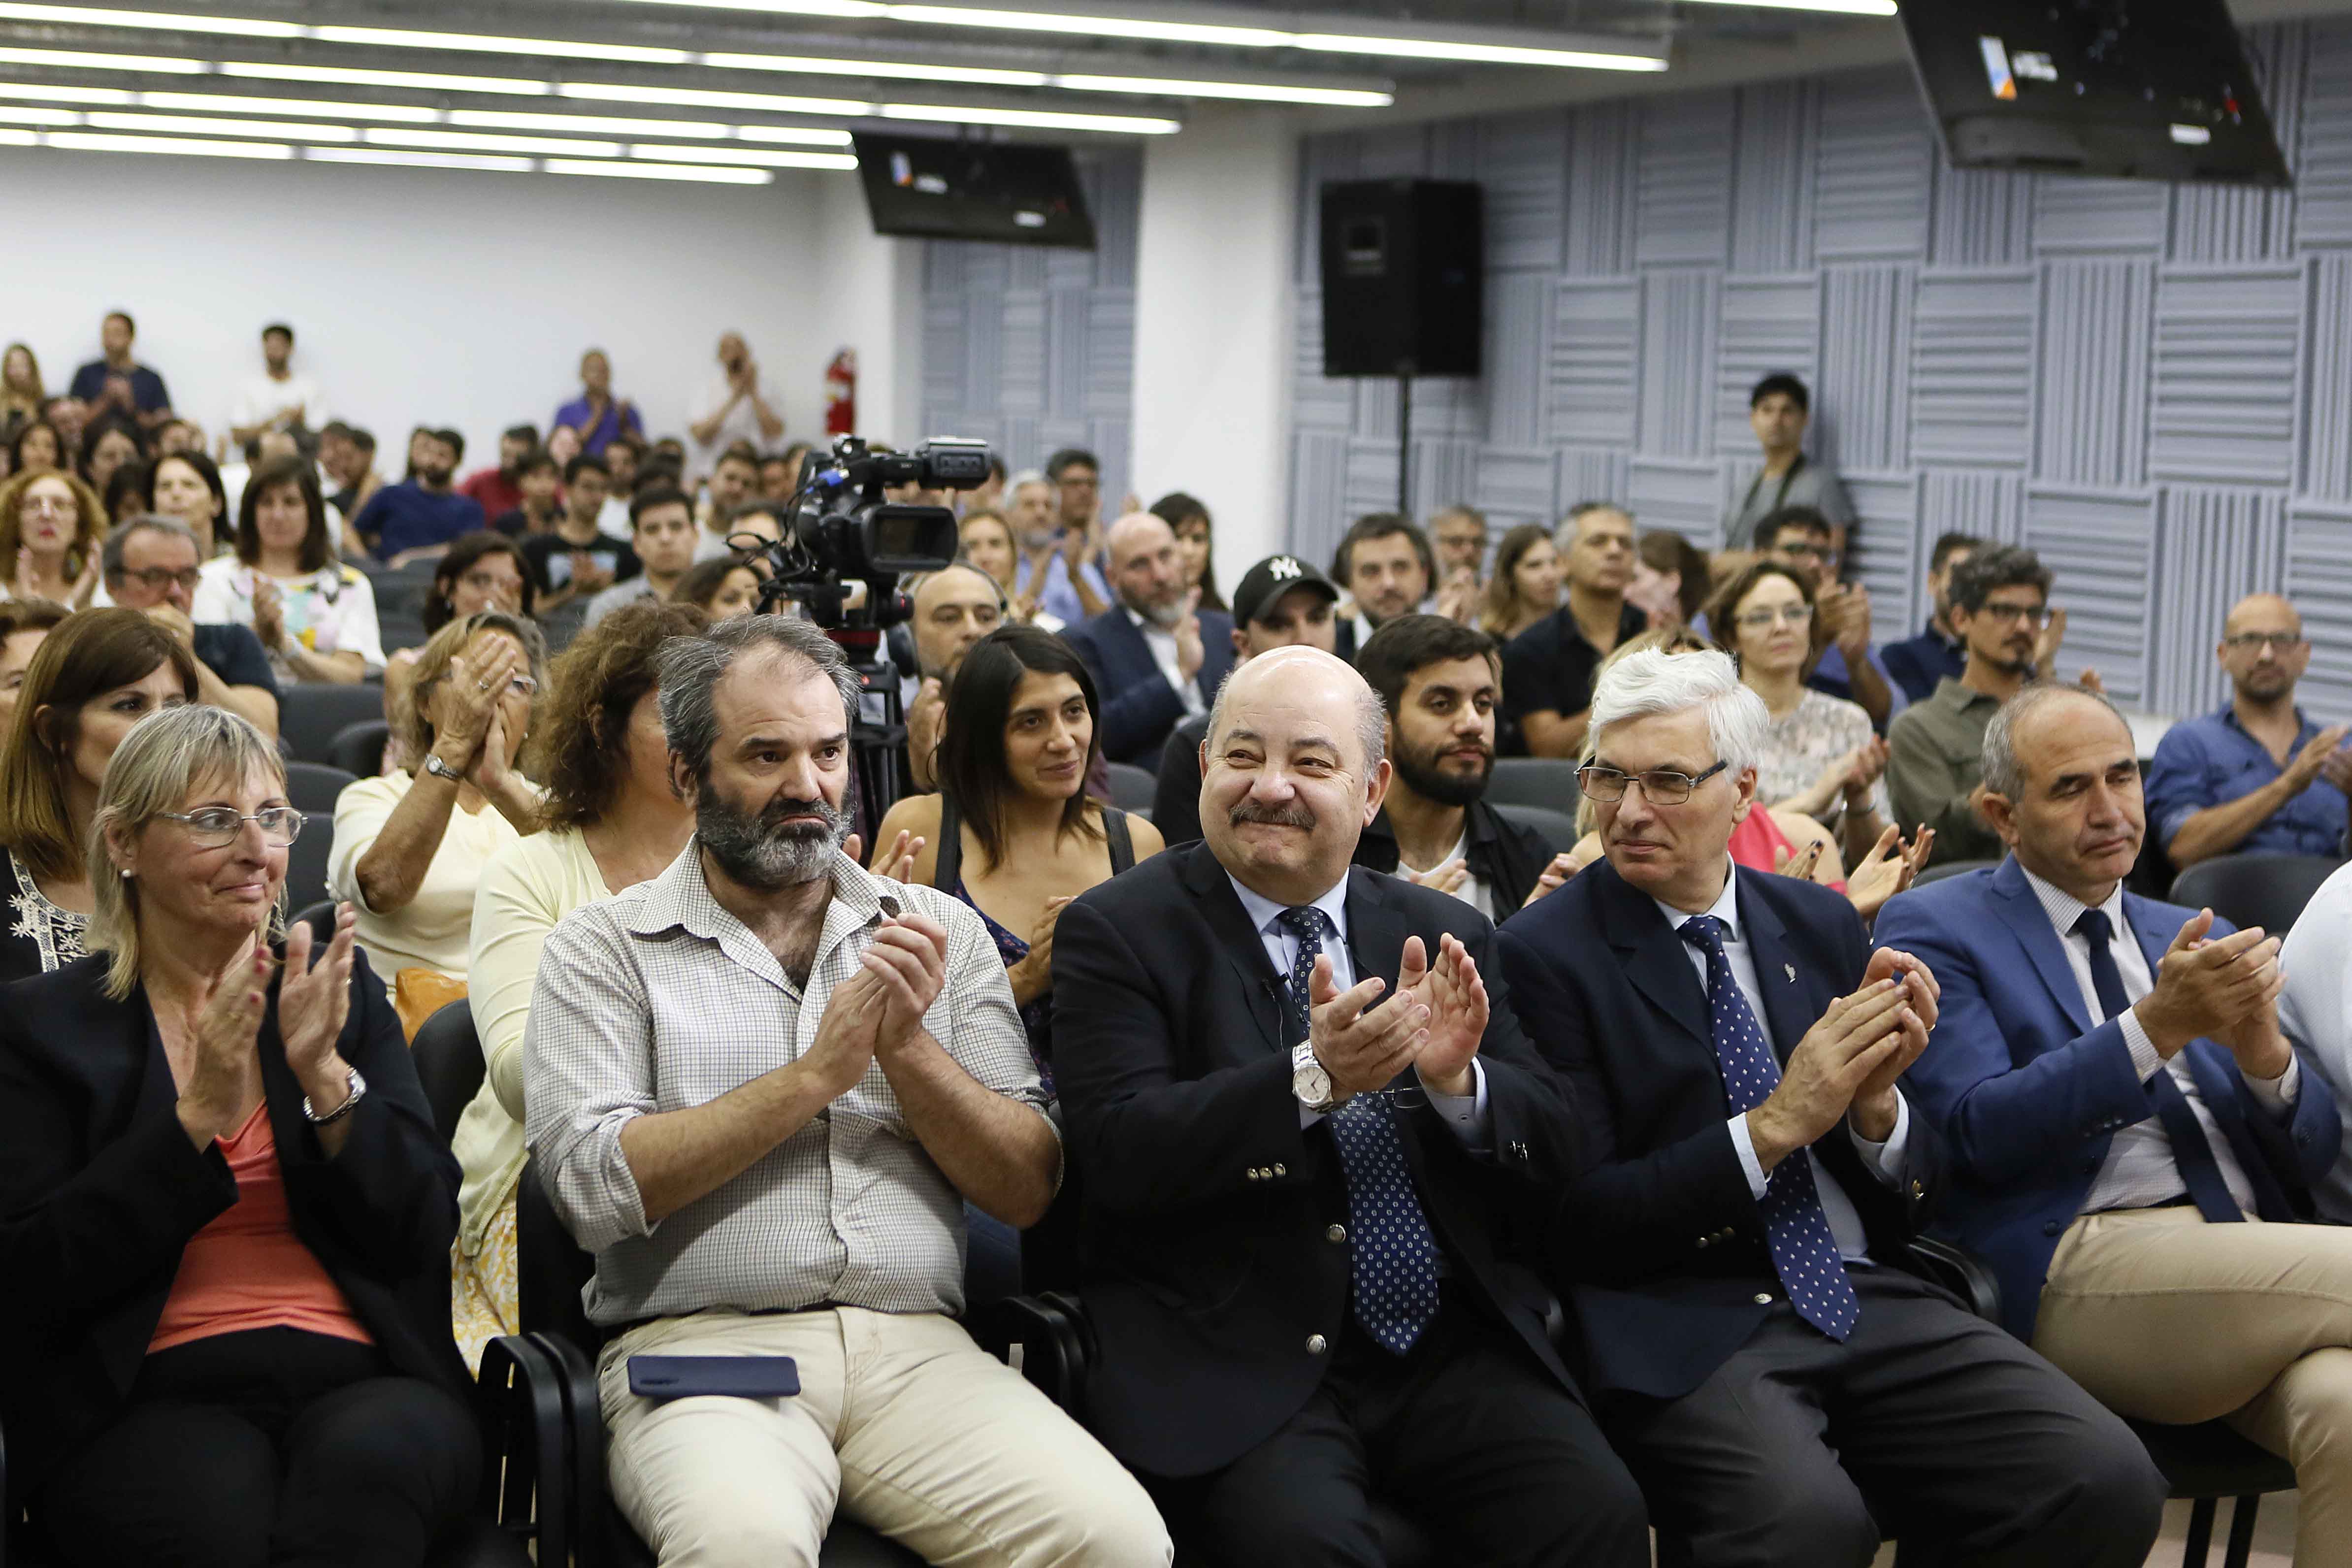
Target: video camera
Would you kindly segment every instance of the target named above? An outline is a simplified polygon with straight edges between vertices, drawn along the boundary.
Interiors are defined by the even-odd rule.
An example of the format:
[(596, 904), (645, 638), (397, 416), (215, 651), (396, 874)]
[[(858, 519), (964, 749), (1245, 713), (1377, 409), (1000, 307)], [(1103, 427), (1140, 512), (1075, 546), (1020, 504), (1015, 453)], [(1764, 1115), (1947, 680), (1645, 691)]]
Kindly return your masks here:
[(878, 630), (908, 619), (911, 610), (896, 588), (900, 575), (945, 569), (959, 552), (958, 520), (947, 508), (889, 500), (887, 491), (910, 485), (930, 491), (975, 489), (989, 478), (991, 456), (984, 441), (937, 437), (908, 453), (877, 451), (856, 436), (842, 436), (824, 457), (812, 457), (774, 543), (740, 534), (730, 541), (742, 550), (766, 556), (772, 569), (762, 587), (759, 609), (769, 614), (788, 600), (803, 605), (810, 619), (825, 629)]

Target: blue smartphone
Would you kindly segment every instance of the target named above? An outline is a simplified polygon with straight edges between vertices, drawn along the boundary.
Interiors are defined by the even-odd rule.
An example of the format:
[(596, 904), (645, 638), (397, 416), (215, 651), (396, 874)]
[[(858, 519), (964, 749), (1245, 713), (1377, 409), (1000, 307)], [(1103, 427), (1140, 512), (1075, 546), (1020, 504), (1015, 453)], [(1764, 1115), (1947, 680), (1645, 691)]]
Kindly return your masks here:
[(790, 1356), (632, 1355), (627, 1362), (631, 1394), (656, 1400), (710, 1395), (761, 1399), (793, 1396), (801, 1392), (795, 1360)]

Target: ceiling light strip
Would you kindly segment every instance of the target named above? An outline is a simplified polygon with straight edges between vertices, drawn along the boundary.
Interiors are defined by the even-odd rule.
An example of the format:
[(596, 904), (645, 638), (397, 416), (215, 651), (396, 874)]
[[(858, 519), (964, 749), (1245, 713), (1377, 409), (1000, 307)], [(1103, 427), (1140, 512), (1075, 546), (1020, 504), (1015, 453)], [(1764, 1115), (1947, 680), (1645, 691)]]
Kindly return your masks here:
[(1735, 5), (1761, 8), (1800, 10), (1862, 16), (1890, 16), (1897, 15), (1896, 0), (1696, 0), (1696, 4)]
[(409, 166), (486, 172), (543, 173), (745, 185), (772, 184), (775, 174), (767, 168), (507, 156), (480, 155), (344, 147), (302, 147), (283, 143), (57, 131), (29, 131), (0, 127), (0, 145), (80, 151)]
[(770, 151), (740, 147), (711, 147), (637, 143), (627, 148), (631, 157), (639, 160), (665, 163), (746, 165), (852, 172), (858, 166), (855, 156), (844, 153)]
[(774, 175), (771, 170), (751, 168), (693, 167), (635, 163), (624, 162), (579, 161), (556, 158), (542, 161), (543, 171), (553, 174), (687, 181), (743, 184), (772, 183)]

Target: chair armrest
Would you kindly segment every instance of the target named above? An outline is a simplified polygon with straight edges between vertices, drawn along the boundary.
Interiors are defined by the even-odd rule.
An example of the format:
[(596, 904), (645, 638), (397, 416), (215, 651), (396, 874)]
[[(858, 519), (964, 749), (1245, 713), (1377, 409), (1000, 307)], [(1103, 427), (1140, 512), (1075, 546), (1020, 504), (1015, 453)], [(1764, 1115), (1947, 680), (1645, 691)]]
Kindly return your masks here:
[(1932, 1237), (1915, 1237), (1908, 1249), (1912, 1262), (1924, 1276), (1953, 1291), (1979, 1316), (1993, 1323), (2000, 1321), (2001, 1304), (1998, 1281), (1981, 1261), (1963, 1248)]
[(1020, 1369), (1025, 1377), (1074, 1418), (1081, 1419), (1087, 1352), (1082, 1317), (1075, 1301), (1065, 1296), (1051, 1293), (1039, 1296), (1019, 1295), (1003, 1298), (976, 1309), (965, 1317), (964, 1325), (979, 1345), (1006, 1361), (1014, 1346), (1021, 1350)]
[[(570, 1338), (557, 1331), (537, 1331), (523, 1335), (558, 1370), (564, 1407), (566, 1445), (561, 1460), (570, 1467), (564, 1488), (570, 1505), (569, 1521), (581, 1568), (605, 1568), (614, 1559), (614, 1544), (609, 1538), (610, 1510), (605, 1450), (605, 1429), (596, 1372), (589, 1356)], [(560, 1563), (567, 1560), (548, 1551), (542, 1541), (541, 1562)]]
[(511, 1530), (529, 1527), (535, 1519), (536, 1559), (552, 1564), (569, 1563), (579, 1515), (568, 1456), (572, 1447), (565, 1371), (532, 1336), (501, 1335), (485, 1346), (478, 1384), (505, 1468), (497, 1504), (499, 1525)]

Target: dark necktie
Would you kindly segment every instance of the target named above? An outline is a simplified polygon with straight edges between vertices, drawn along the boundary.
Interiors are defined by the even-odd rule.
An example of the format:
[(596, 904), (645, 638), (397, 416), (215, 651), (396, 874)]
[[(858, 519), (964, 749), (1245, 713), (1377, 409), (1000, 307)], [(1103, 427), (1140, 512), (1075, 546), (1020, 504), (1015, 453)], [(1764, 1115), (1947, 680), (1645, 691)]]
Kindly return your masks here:
[[(2232, 1195), (2203, 1129), (2167, 1064), (2160, 1067), (2146, 1086), (2188, 1194), (2202, 1215), (2210, 1223), (2242, 1222), (2243, 1215)], [(2074, 930), (2086, 938), (2095, 992), (2107, 1021), (2116, 1020), (2131, 1006), (2111, 946), (2112, 926), (2105, 912), (2089, 908), (2076, 921)]]
[[(1769, 1176), (1759, 1207), (1774, 1267), (1797, 1312), (1830, 1338), (1843, 1343), (1858, 1319), (1858, 1302), (1820, 1197), (1809, 1152), (1800, 1149), (1780, 1161)], [(1678, 928), (1682, 937), (1706, 955), (1711, 1034), (1728, 1101), (1735, 1113), (1745, 1113), (1765, 1100), (1780, 1081), (1780, 1063), (1731, 972), (1718, 921), (1713, 916), (1694, 916)]]
[[(1353, 1238), (1354, 1313), (1374, 1342), (1399, 1356), (1408, 1352), (1439, 1309), (1440, 1296), (1437, 1246), (1412, 1184), (1393, 1110), (1384, 1094), (1358, 1094), (1325, 1118), (1346, 1176)], [(1329, 924), (1328, 915), (1311, 905), (1285, 910), (1277, 918), (1297, 939), (1298, 950), (1285, 987), (1287, 1041), (1295, 1043), (1310, 1036), (1310, 979)]]

